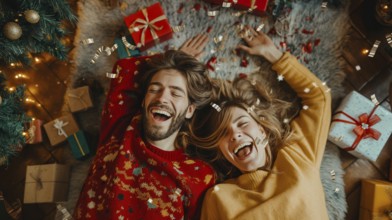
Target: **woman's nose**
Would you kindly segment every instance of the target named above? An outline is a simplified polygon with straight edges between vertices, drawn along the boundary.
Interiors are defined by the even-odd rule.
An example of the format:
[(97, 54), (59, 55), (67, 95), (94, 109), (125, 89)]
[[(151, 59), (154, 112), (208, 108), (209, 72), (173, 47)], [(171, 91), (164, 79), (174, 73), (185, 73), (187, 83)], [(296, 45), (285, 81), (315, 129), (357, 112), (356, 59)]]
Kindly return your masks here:
[(242, 136), (243, 135), (239, 132), (235, 132), (234, 134), (234, 131), (231, 139), (231, 141), (235, 141), (240, 139)]

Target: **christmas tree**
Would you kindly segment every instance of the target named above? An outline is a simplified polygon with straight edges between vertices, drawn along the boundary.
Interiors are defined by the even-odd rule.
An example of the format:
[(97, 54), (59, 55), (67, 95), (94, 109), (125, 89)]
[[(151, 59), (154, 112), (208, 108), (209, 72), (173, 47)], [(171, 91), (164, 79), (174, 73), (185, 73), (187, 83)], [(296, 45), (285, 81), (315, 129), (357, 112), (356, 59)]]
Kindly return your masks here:
[(66, 34), (65, 21), (73, 25), (76, 21), (76, 17), (72, 11), (69, 4), (66, 0), (0, 0), (0, 26), (2, 30), (0, 33), (0, 61), (7, 64), (17, 62), (24, 64), (29, 64), (31, 55), (36, 53), (47, 52), (62, 60), (66, 59), (68, 51), (66, 47), (61, 40)]
[(19, 86), (13, 91), (6, 89), (5, 84), (6, 80), (4, 75), (0, 73), (0, 166), (8, 163), (10, 157), (17, 154), (21, 149), (25, 141), (25, 137), (23, 135), (24, 125), (31, 120), (25, 113), (22, 106), (24, 94), (24, 86)]

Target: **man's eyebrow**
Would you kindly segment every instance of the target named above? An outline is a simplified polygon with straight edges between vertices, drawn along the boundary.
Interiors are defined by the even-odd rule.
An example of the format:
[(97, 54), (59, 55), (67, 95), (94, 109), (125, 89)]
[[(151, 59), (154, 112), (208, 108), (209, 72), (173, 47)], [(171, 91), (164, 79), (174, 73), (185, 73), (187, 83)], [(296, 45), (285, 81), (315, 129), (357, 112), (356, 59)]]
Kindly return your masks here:
[[(175, 86), (169, 86), (170, 89), (173, 89), (181, 92), (185, 94), (186, 94), (185, 89), (184, 91), (181, 87)], [(159, 82), (151, 82), (149, 86), (153, 85), (160, 86), (164, 86)]]

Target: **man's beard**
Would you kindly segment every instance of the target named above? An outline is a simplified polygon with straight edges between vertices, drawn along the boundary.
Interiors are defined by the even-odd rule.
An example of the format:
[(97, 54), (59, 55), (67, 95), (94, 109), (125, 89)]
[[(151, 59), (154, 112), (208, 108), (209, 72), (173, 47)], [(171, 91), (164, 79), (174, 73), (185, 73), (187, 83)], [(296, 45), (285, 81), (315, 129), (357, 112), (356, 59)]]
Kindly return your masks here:
[(186, 110), (181, 114), (174, 118), (172, 118), (172, 121), (169, 127), (166, 131), (162, 130), (163, 129), (161, 126), (153, 125), (150, 124), (147, 119), (147, 109), (144, 109), (143, 112), (143, 118), (142, 116), (143, 121), (143, 125), (144, 133), (147, 139), (154, 141), (162, 140), (169, 137), (170, 136), (175, 132), (179, 130), (186, 120)]

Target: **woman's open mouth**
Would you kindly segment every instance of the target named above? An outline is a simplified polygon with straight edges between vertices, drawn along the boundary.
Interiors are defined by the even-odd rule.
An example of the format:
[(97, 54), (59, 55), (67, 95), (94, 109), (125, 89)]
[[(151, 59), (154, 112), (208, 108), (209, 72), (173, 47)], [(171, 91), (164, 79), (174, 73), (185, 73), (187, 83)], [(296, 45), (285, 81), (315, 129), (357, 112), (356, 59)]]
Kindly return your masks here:
[(246, 142), (242, 144), (241, 144), (235, 148), (234, 152), (233, 152), (236, 156), (237, 158), (241, 159), (241, 160), (246, 158), (249, 154), (250, 155), (253, 149), (253, 144), (250, 142)]

